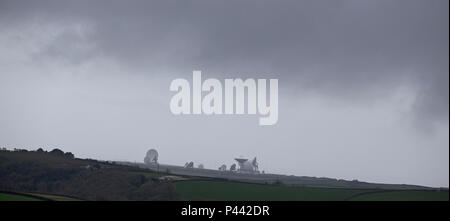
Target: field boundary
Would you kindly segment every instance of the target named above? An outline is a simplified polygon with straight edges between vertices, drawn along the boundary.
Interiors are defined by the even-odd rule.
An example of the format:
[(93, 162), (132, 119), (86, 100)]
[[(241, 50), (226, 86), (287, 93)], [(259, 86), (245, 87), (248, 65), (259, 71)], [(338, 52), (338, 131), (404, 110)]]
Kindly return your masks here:
[(0, 190), (0, 193), (15, 195), (18, 195), (32, 198), (45, 201), (54, 201), (54, 200), (47, 198), (43, 197), (30, 194), (26, 193), (18, 192), (8, 191)]
[(381, 190), (377, 190), (364, 192), (354, 194), (344, 199), (344, 201), (348, 201), (361, 196), (375, 194), (383, 193), (394, 192), (401, 192), (416, 191), (431, 192), (435, 192), (444, 191), (445, 193), (445, 190), (385, 190), (379, 189)]
[(42, 196), (38, 196), (37, 194), (42, 195), (49, 195), (57, 197), (61, 197), (70, 198), (74, 200), (85, 201), (87, 200), (83, 199), (82, 199), (78, 197), (70, 196), (66, 195), (49, 193), (35, 192), (19, 192), (4, 190), (0, 190), (0, 193), (11, 194), (19, 195), (33, 198), (45, 201), (59, 201), (57, 200), (56, 200)]

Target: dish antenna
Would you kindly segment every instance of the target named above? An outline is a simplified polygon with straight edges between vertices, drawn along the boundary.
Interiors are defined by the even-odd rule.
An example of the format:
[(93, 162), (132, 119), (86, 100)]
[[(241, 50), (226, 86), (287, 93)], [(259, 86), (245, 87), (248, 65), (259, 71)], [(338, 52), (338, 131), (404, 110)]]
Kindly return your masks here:
[(226, 165), (224, 164), (222, 165), (218, 168), (220, 172), (221, 171), (226, 171)]
[(236, 164), (232, 164), (230, 167), (230, 171), (236, 171)]
[(240, 157), (234, 159), (240, 164), (243, 164), (248, 161), (248, 159), (244, 157), (240, 156)]
[(257, 158), (255, 157), (252, 162), (252, 164), (256, 170), (258, 169), (258, 165)]
[(185, 164), (185, 168), (193, 168), (194, 167), (194, 163), (191, 161), (192, 162), (188, 162)]
[(147, 164), (157, 164), (158, 162), (158, 153), (155, 149), (152, 149), (148, 150), (145, 158), (144, 159), (144, 163)]

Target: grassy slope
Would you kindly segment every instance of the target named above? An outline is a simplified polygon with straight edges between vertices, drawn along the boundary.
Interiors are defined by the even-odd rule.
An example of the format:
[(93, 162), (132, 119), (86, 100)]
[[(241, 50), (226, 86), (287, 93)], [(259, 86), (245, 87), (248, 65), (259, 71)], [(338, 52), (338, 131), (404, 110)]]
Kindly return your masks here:
[(19, 192), (16, 193), (12, 192), (5, 192), (7, 193), (2, 192), (1, 194), (0, 192), (0, 201), (43, 201), (47, 200), (54, 201), (79, 201), (79, 199), (77, 199), (65, 196), (46, 194), (37, 193)]
[(36, 196), (48, 199), (54, 201), (79, 201), (81, 200), (77, 199), (65, 196), (53, 195), (48, 194), (32, 193), (28, 193), (29, 195)]
[(294, 187), (263, 185), (242, 183), (219, 181), (184, 181), (176, 183), (176, 189), (182, 199), (189, 200), (342, 200), (354, 194), (364, 192), (361, 190), (339, 189), (319, 188)]
[[(263, 185), (242, 183), (222, 181), (183, 181), (176, 183), (176, 190), (182, 199), (187, 200), (224, 200), (228, 201), (239, 200), (249, 201), (254, 200), (284, 200), (291, 201), (295, 200), (302, 201), (318, 201), (323, 200), (327, 201), (344, 200), (351, 198), (351, 200), (395, 200), (400, 201), (441, 200), (449, 200), (449, 191), (397, 191), (377, 193), (372, 193), (374, 190), (340, 189), (322, 188), (295, 187)], [(366, 195), (358, 195), (362, 193), (370, 193)], [(357, 196), (352, 198), (355, 194)]]
[(40, 201), (42, 200), (31, 197), (20, 195), (13, 194), (7, 193), (0, 193), (0, 201)]
[(395, 191), (393, 192), (388, 192), (376, 193), (358, 196), (350, 200), (359, 201), (449, 201), (449, 191)]
[[(154, 178), (165, 174), (158, 173), (133, 167), (105, 163), (93, 160), (73, 159), (56, 156), (48, 153), (26, 152), (8, 152), (0, 151), (0, 190), (5, 190), (17, 192), (36, 193), (44, 193), (52, 196), (50, 197), (42, 196), (54, 200), (72, 200), (70, 196), (83, 199), (92, 200), (166, 200), (175, 199), (175, 191), (171, 183), (166, 183), (154, 182)], [(67, 196), (70, 198), (64, 199), (57, 195)], [(89, 169), (84, 168), (89, 165)]]
[[(155, 178), (167, 174), (159, 173), (128, 166), (114, 165), (91, 160), (73, 159), (67, 159), (43, 153), (27, 152), (23, 153), (17, 152), (0, 152), (0, 189), (21, 192), (39, 192), (38, 196), (54, 200), (74, 200), (63, 196), (73, 196), (77, 198), (92, 200), (172, 200), (176, 199), (189, 200), (344, 200), (348, 199), (355, 200), (449, 200), (449, 195), (448, 191), (435, 192), (431, 191), (397, 191), (381, 193), (361, 194), (375, 191), (373, 190), (317, 188), (263, 185), (213, 180), (194, 180), (171, 183), (153, 181)], [(34, 199), (31, 197), (9, 194), (2, 194), (0, 200), (21, 200)], [(93, 166), (98, 165), (99, 169), (82, 169), (87, 165)]]

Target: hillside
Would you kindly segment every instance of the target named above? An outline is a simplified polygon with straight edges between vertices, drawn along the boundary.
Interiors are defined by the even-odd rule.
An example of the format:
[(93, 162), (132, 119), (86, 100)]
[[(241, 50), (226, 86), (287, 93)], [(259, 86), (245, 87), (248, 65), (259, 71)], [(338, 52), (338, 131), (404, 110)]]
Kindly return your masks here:
[(449, 200), (449, 190), (429, 189), (414, 190), (390, 189), (326, 188), (298, 186), (280, 182), (269, 184), (242, 182), (216, 178), (170, 174), (166, 172), (157, 172), (153, 170), (139, 167), (87, 159), (77, 159), (70, 153), (65, 153), (60, 150), (55, 150), (48, 152), (42, 150), (36, 151), (29, 151), (21, 150), (11, 151), (1, 150), (0, 155), (0, 200), (119, 200), (309, 200), (439, 200)]
[(50, 152), (0, 151), (0, 190), (56, 194), (68, 196), (88, 200), (171, 200), (176, 199), (175, 189), (172, 183), (160, 182), (153, 177), (161, 176), (161, 174), (141, 169), (92, 160), (88, 160), (76, 159), (72, 157)]

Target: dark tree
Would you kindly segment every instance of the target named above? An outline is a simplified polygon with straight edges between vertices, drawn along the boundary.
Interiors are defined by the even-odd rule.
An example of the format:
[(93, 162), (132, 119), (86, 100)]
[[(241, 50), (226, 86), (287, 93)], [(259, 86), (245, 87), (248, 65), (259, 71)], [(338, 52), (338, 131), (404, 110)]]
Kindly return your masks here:
[(66, 152), (65, 154), (64, 152), (64, 156), (68, 158), (73, 159), (74, 158), (74, 154), (70, 152)]
[(61, 150), (56, 148), (54, 149), (51, 151), (50, 150), (50, 154), (52, 154), (58, 156), (64, 156), (64, 152)]

